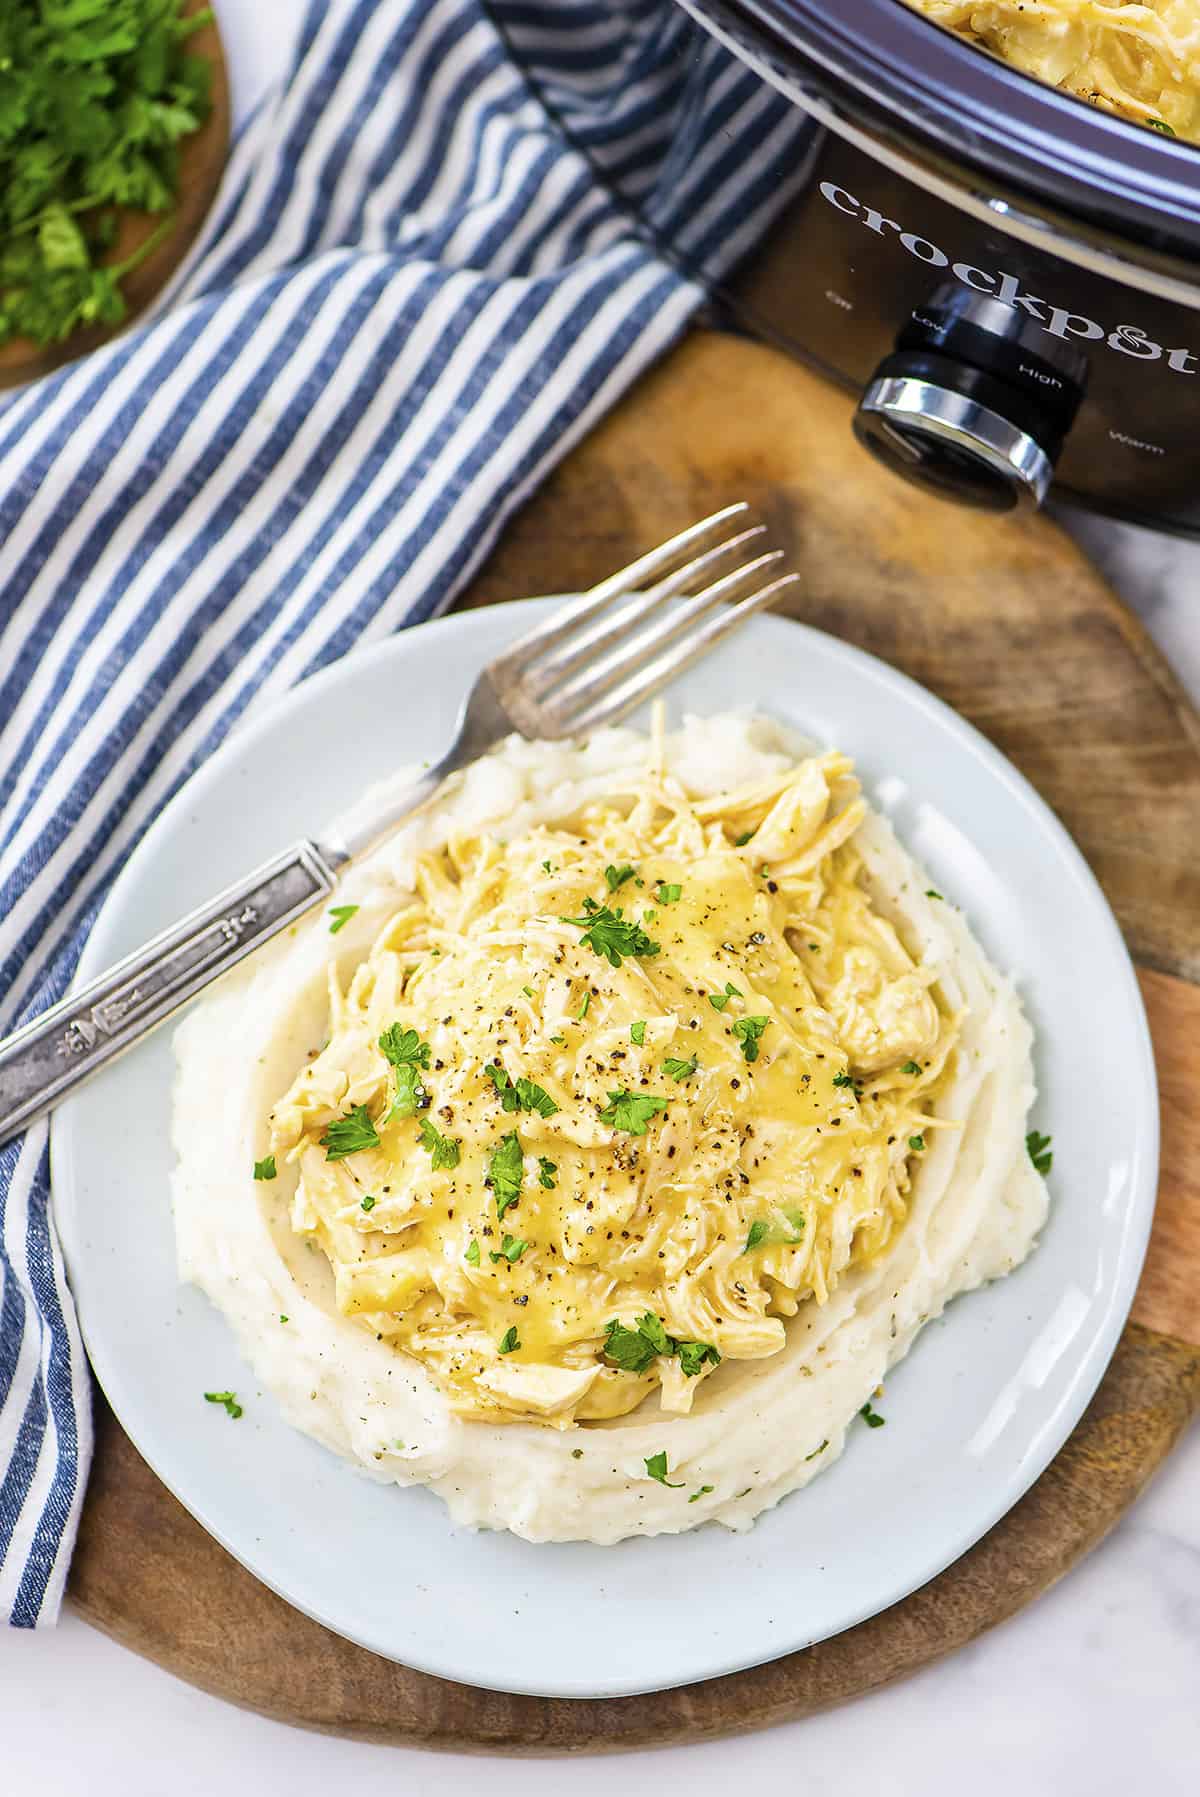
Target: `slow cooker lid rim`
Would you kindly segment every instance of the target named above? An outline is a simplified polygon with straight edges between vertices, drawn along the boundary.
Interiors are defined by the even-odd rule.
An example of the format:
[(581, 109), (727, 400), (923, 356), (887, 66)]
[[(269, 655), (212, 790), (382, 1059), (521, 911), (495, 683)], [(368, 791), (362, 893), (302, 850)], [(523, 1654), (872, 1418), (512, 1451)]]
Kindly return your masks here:
[(1052, 194), (1062, 210), (1119, 210), (1127, 234), (1140, 241), (1148, 228), (1200, 251), (1200, 148), (1130, 124), (1033, 79), (939, 27), (898, 0), (842, 0), (824, 12), (820, 0), (725, 0), (725, 6), (753, 27), (756, 20), (799, 59), (855, 95), (861, 106), (882, 108), (894, 130), (987, 179), (992, 172), (1032, 194)]

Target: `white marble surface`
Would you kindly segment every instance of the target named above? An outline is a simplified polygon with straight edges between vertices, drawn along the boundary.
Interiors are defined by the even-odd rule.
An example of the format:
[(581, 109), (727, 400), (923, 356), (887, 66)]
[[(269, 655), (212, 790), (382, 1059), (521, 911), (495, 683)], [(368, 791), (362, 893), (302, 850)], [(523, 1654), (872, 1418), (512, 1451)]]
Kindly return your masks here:
[[(743, 1739), (611, 1760), (536, 1762), (429, 1755), (307, 1735), (220, 1704), (107, 1641), (68, 1612), (58, 1628), (34, 1635), (0, 1630), (0, 1792), (55, 1797), (201, 1797), (258, 1790), (308, 1797), (348, 1788), (358, 1797), (463, 1797), (484, 1789), (493, 1797), (531, 1797), (686, 1788), (695, 1797), (769, 1780), (774, 1788), (844, 1789), (877, 1797), (1011, 1797), (1014, 1786), (1031, 1797), (1127, 1797), (1130, 1791), (1182, 1797), (1200, 1787), (1200, 1434), (1194, 1431), (1107, 1543), (1029, 1610), (946, 1662), (842, 1711)], [(1063, 516), (1149, 627), (1200, 703), (1200, 548), (1096, 520)], [(219, 0), (241, 114), (286, 56), (288, 7)]]

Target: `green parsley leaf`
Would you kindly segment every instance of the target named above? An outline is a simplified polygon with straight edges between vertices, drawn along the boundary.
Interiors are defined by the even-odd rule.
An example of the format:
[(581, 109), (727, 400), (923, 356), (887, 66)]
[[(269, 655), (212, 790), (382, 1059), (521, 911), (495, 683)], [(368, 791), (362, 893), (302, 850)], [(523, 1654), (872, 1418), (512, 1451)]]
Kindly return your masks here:
[(833, 1076), (832, 1083), (835, 1088), (857, 1088), (858, 1083), (852, 1075), (848, 1073), (840, 1072)]
[(667, 1109), (667, 1099), (654, 1095), (634, 1094), (626, 1090), (609, 1090), (609, 1104), (600, 1111), (600, 1120), (618, 1130), (637, 1136), (644, 1136), (647, 1132), (649, 1120)]
[(267, 1181), (274, 1180), (277, 1176), (277, 1172), (275, 1156), (273, 1154), (254, 1162), (253, 1176), (256, 1181)]
[(902, 1065), (901, 1070), (904, 1074), (916, 1076), (921, 1074), (922, 1070), (919, 1064), (913, 1060), (909, 1060)]
[(243, 1408), (237, 1401), (235, 1394), (231, 1391), (223, 1392), (207, 1392), (203, 1394), (206, 1402), (223, 1406), (231, 1419), (236, 1420), (243, 1415)]
[(637, 1020), (630, 1025), (630, 1039), (634, 1045), (643, 1046), (645, 1041), (646, 1020)]
[(517, 1079), (516, 1085), (519, 1107), (524, 1112), (535, 1113), (546, 1118), (556, 1113), (559, 1108), (556, 1103), (542, 1087), (526, 1077), (522, 1076)]
[(689, 1504), (694, 1503), (704, 1496), (712, 1492), (715, 1488), (711, 1485), (704, 1485), (695, 1492), (690, 1495), (688, 1500)]
[(826, 1450), (829, 1444), (828, 1439), (825, 1439), (817, 1448), (804, 1457), (806, 1463), (811, 1461), (817, 1457)]
[(538, 1156), (539, 1183), (544, 1189), (551, 1190), (555, 1189), (556, 1183), (557, 1164), (543, 1156)]
[(670, 1488), (682, 1488), (683, 1482), (672, 1482), (666, 1477), (667, 1471), (667, 1456), (665, 1451), (661, 1451), (645, 1459), (644, 1464), (650, 1477)]
[(749, 843), (756, 832), (753, 828), (744, 832), (736, 839), (735, 844), (739, 848)]
[(459, 1141), (442, 1136), (427, 1116), (422, 1118), (419, 1127), (419, 1143), (431, 1154), (431, 1171), (452, 1170), (458, 1166), (461, 1158), (461, 1145)]
[(523, 985), (521, 989), (523, 994), (532, 999), (534, 996), (533, 988), (527, 985)]
[(582, 929), (581, 944), (589, 946), (615, 968), (620, 967), (626, 957), (643, 959), (658, 955), (661, 946), (652, 940), (640, 926), (625, 918), (620, 908), (597, 907), (593, 901), (585, 900), (584, 914), (580, 917), (562, 917), (561, 921)]
[(1026, 1137), (1026, 1148), (1031, 1162), (1036, 1170), (1044, 1176), (1050, 1172), (1053, 1162), (1053, 1154), (1051, 1149), (1052, 1137), (1032, 1130)]
[(747, 1016), (736, 1020), (732, 1027), (733, 1036), (741, 1042), (744, 1059), (749, 1063), (756, 1061), (759, 1055), (759, 1046), (761, 1038), (770, 1020), (764, 1016)]
[(329, 934), (336, 934), (342, 929), (358, 911), (359, 905), (342, 905), (330, 908), (329, 915), (334, 920), (329, 927)]
[(417, 1029), (403, 1028), (398, 1022), (392, 1024), (378, 1039), (378, 1045), (387, 1060), (395, 1067), (411, 1066), (429, 1069), (431, 1050), (429, 1043), (421, 1041)]
[(637, 1327), (642, 1336), (650, 1343), (656, 1354), (668, 1355), (673, 1352), (674, 1346), (673, 1338), (669, 1336), (662, 1321), (652, 1312), (646, 1312), (638, 1321)]
[(364, 1196), (361, 1202), (361, 1209), (365, 1212), (370, 1212), (375, 1206), (377, 1201), (375, 1196), (369, 1194)]
[(942, 900), (944, 903), (943, 895), (938, 891), (934, 889), (925, 889), (925, 896), (929, 897), (936, 900)]
[(663, 1064), (664, 1071), (679, 1084), (690, 1077), (696, 1070), (698, 1063), (698, 1058), (694, 1053), (691, 1058), (686, 1060), (675, 1057), (668, 1057)]
[(326, 1150), (326, 1158), (330, 1161), (340, 1160), (354, 1153), (379, 1146), (379, 1137), (366, 1105), (360, 1104), (353, 1107), (348, 1115), (331, 1121), (319, 1141)]
[(751, 1223), (748, 1234), (744, 1251), (751, 1251), (761, 1245), (767, 1238), (770, 1232), (770, 1226), (765, 1220), (757, 1219)]
[(484, 1066), (484, 1075), (490, 1079), (500, 1100), (502, 1108), (506, 1113), (515, 1113), (519, 1108), (519, 1098), (516, 1090), (504, 1069), (499, 1064), (491, 1063)]
[(636, 877), (637, 869), (631, 865), (625, 863), (619, 867), (610, 864), (604, 868), (604, 875), (609, 892), (615, 892), (626, 882)]
[(624, 1371), (639, 1375), (646, 1370), (659, 1351), (639, 1327), (632, 1330), (614, 1319), (606, 1327), (604, 1358), (611, 1364)]
[(1163, 134), (1173, 137), (1177, 135), (1173, 129), (1166, 121), (1159, 118), (1150, 118), (1146, 122), (1149, 128), (1153, 129)]
[(464, 1255), (465, 1260), (470, 1264), (476, 1266), (480, 1265), (481, 1259), (480, 1246), (478, 1240), (472, 1239)]
[(713, 1008), (719, 1011), (723, 1011), (729, 1002), (730, 997), (740, 997), (744, 995), (731, 983), (727, 983), (723, 994), (708, 994), (708, 1001)]
[(504, 1260), (513, 1265), (521, 1256), (529, 1245), (527, 1241), (505, 1234), (502, 1240), (502, 1245), (500, 1251), (489, 1251), (489, 1258), (494, 1263)]
[(680, 901), (682, 889), (680, 883), (668, 883), (660, 881), (655, 890), (655, 898), (659, 904), (665, 905)]
[(584, 997), (577, 1015), (577, 1020), (582, 1021), (586, 1018), (590, 1005), (591, 992), (585, 992)]
[(490, 1155), (488, 1163), (488, 1178), (495, 1200), (498, 1220), (502, 1220), (507, 1210), (519, 1201), (524, 1171), (523, 1153), (518, 1135), (515, 1131), (506, 1135), (497, 1149)]
[(885, 1425), (886, 1419), (873, 1409), (869, 1400), (860, 1410), (859, 1414), (863, 1417), (870, 1429), (876, 1429)]
[(286, 1325), (289, 1321), (289, 1316), (280, 1312), (279, 1319), (281, 1325)]
[(385, 1121), (390, 1121), (394, 1118), (410, 1118), (428, 1104), (428, 1095), (421, 1081), (418, 1067), (412, 1063), (396, 1067), (396, 1094)]
[(566, 1039), (561, 1035), (552, 1035), (549, 1039), (552, 1044), (557, 1045), (564, 1045)]
[(923, 1134), (917, 1134), (908, 1138), (908, 1145), (911, 1150), (915, 1152), (923, 1152), (926, 1146)]
[(500, 1354), (507, 1355), (519, 1350), (521, 1346), (516, 1325), (512, 1325), (507, 1330), (498, 1345)]
[(695, 1377), (699, 1375), (705, 1364), (710, 1363), (715, 1367), (721, 1363), (721, 1354), (714, 1344), (695, 1341), (679, 1341), (676, 1346), (681, 1368), (686, 1377)]
[(551, 874), (555, 871), (550, 860), (544, 860), (541, 864), (542, 868), (547, 874)]

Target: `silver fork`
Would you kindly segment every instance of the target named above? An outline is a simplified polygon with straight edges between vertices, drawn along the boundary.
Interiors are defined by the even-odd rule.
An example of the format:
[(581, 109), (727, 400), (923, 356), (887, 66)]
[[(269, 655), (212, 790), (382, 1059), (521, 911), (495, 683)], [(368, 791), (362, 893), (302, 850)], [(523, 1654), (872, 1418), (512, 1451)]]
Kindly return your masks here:
[(798, 576), (775, 571), (783, 551), (763, 548), (765, 526), (746, 523), (748, 508), (741, 503), (729, 506), (674, 537), (563, 606), (483, 667), (463, 706), (449, 751), (389, 807), (339, 838), (302, 839), (0, 1043), (0, 1144), (152, 1030), (198, 992), (332, 893), (340, 873), (428, 800), (446, 778), (515, 731), (532, 740), (576, 737), (623, 717), (782, 593)]

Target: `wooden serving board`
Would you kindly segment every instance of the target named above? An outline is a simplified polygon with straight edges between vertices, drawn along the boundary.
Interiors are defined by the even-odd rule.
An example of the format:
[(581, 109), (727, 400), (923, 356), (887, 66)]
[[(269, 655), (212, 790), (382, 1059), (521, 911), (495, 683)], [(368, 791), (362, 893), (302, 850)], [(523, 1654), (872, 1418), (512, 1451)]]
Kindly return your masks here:
[(1066, 822), (1102, 880), (1139, 963), (1157, 1051), (1163, 1103), (1163, 1166), (1154, 1237), (1131, 1319), (1096, 1397), (1054, 1464), (994, 1530), (936, 1580), (869, 1622), (763, 1668), (662, 1694), (598, 1701), (544, 1700), (480, 1691), (419, 1674), (354, 1647), (288, 1607), (231, 1559), (159, 1484), (101, 1405), (97, 1453), (69, 1589), (78, 1610), (117, 1639), (209, 1691), (287, 1722), (380, 1741), (483, 1751), (585, 1752), (701, 1739), (822, 1710), (931, 1662), (1027, 1604), (1099, 1541), (1134, 1499), (1200, 1406), (1200, 722), (1145, 633), (1073, 544), (1052, 523), (968, 513), (912, 491), (878, 469), (852, 441), (847, 400), (770, 349), (701, 333), (684, 342), (566, 461), (507, 531), (465, 604), (586, 586), (678, 528), (736, 497), (754, 503), (802, 576), (794, 613), (901, 666), (969, 717), (1022, 768)]
[[(128, 308), (126, 319), (118, 326), (80, 328), (62, 343), (42, 347), (25, 338), (0, 345), (0, 389), (21, 386), (91, 352), (130, 326), (173, 277), (194, 243), (219, 187), (228, 152), (231, 118), (228, 73), (216, 21), (198, 27), (187, 43), (190, 53), (207, 58), (212, 65), (211, 112), (199, 131), (183, 141), (180, 148), (179, 191), (174, 230), (121, 284)], [(118, 263), (136, 251), (161, 223), (161, 216), (130, 211), (122, 215), (116, 240), (106, 259)], [(184, 0), (183, 13), (190, 14), (209, 4), (209, 0)]]

